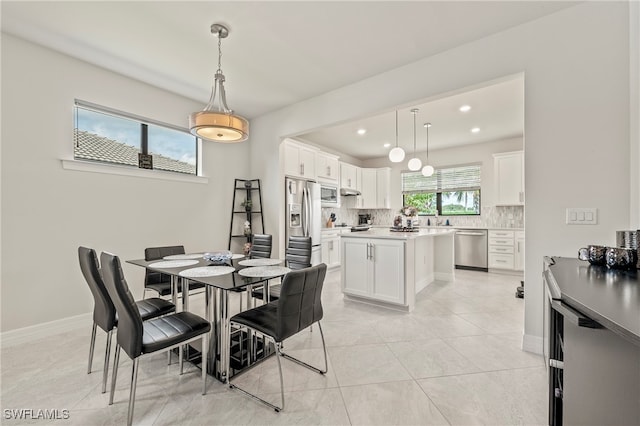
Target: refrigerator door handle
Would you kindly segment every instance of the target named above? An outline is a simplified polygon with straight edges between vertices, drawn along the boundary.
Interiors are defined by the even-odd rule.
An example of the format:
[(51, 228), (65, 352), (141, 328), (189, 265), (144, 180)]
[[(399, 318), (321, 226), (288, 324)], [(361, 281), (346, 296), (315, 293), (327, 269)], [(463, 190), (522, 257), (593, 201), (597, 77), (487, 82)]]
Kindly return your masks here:
[(303, 213), (302, 211), (303, 223), (303, 236), (309, 236), (309, 221), (310, 223), (309, 213), (310, 205), (309, 207), (308, 191), (305, 185), (302, 191), (302, 207)]

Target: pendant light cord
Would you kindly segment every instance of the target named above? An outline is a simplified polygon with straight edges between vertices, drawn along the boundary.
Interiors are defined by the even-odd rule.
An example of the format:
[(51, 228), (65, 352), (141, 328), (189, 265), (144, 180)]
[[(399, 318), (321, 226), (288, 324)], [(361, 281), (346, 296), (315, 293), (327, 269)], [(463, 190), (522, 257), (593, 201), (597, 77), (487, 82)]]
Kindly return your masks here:
[(411, 111), (413, 112), (414, 132), (414, 156), (415, 158), (416, 148), (416, 120), (417, 110), (415, 111)]
[(219, 31), (218, 34), (218, 72), (222, 73), (221, 66), (221, 56), (222, 58), (221, 43), (222, 38), (221, 35), (221, 31)]
[(396, 147), (398, 147), (398, 112), (396, 109), (395, 114), (395, 131)]

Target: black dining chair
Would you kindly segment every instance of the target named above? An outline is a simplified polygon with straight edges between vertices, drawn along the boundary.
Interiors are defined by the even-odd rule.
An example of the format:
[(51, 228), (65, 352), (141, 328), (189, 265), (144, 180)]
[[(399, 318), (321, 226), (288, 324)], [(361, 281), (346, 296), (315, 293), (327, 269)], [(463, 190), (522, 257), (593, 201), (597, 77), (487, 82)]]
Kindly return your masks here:
[[(248, 255), (249, 259), (266, 258), (270, 258), (272, 251), (272, 235), (268, 234), (252, 234), (252, 245)], [(240, 294), (239, 311), (243, 311), (242, 304), (242, 300), (243, 296), (246, 291), (246, 288), (235, 288), (230, 291)], [(249, 299), (251, 296), (247, 297), (247, 304), (250, 303)]]
[[(144, 291), (144, 297), (150, 291), (154, 291), (161, 297), (172, 295), (171, 276), (147, 269), (145, 270)], [(162, 260), (165, 256), (186, 254), (183, 245), (173, 246), (151, 247), (145, 249), (145, 261)], [(203, 283), (191, 282), (189, 288), (190, 292), (197, 289), (205, 287)], [(182, 286), (180, 282), (178, 285), (178, 294), (182, 293)]]
[[(83, 275), (90, 289), (94, 299), (93, 322), (88, 365), (88, 374), (91, 374), (97, 328), (98, 326), (107, 333), (107, 339), (103, 372), (102, 393), (106, 393), (106, 387), (112, 335), (117, 326), (118, 319), (115, 307), (104, 284), (96, 252), (90, 248), (79, 246), (78, 252), (80, 267)], [(143, 321), (171, 313), (175, 311), (175, 305), (161, 298), (151, 298), (135, 302), (139, 313)]]
[[(260, 334), (273, 343), (276, 349), (276, 357), (280, 376), (281, 398), (281, 407), (270, 403), (231, 383), (228, 369), (226, 375), (229, 379), (230, 388), (235, 388), (274, 409), (278, 412), (284, 408), (284, 388), (282, 370), (280, 358), (284, 357), (323, 375), (328, 371), (326, 347), (320, 321), (323, 316), (321, 297), (327, 266), (323, 263), (312, 267), (292, 271), (284, 276), (279, 300), (234, 315), (230, 320), (230, 334), (234, 327), (245, 327)], [(319, 369), (282, 352), (283, 341), (313, 324), (317, 323), (320, 330), (325, 362), (324, 370)]]
[[(311, 264), (312, 244), (311, 237), (305, 236), (289, 236), (287, 246), (285, 253), (285, 265), (293, 270), (303, 269), (312, 266)], [(269, 288), (269, 299), (266, 301), (274, 301), (278, 299), (280, 291), (280, 284)], [(258, 288), (251, 293), (254, 298), (263, 299), (264, 297), (264, 293), (263, 288)]]
[(249, 258), (253, 259), (256, 258), (270, 258), (272, 250), (272, 235), (268, 234), (252, 234), (252, 244), (249, 255)]
[(122, 270), (119, 258), (113, 254), (102, 252), (101, 259), (104, 280), (108, 292), (116, 308), (119, 318), (119, 322), (109, 405), (113, 403), (120, 351), (121, 347), (133, 362), (128, 411), (127, 424), (131, 426), (133, 417), (139, 360), (143, 356), (169, 350), (179, 347), (180, 374), (183, 370), (183, 345), (198, 339), (202, 340), (201, 363), (202, 385), (202, 395), (206, 394), (208, 334), (212, 326), (206, 319), (190, 312), (184, 311), (153, 319), (143, 322), (132, 296)]

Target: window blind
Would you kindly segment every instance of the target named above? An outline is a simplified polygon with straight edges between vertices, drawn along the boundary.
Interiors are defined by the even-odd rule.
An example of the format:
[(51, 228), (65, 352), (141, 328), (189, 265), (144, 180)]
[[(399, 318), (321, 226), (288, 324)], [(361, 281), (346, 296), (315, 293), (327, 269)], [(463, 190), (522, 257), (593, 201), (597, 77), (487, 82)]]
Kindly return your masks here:
[(425, 192), (449, 192), (473, 190), (479, 190), (481, 186), (481, 164), (470, 165), (436, 169), (432, 176), (428, 177), (423, 176), (421, 171), (413, 172), (406, 172), (402, 173), (402, 188), (403, 194), (409, 194)]

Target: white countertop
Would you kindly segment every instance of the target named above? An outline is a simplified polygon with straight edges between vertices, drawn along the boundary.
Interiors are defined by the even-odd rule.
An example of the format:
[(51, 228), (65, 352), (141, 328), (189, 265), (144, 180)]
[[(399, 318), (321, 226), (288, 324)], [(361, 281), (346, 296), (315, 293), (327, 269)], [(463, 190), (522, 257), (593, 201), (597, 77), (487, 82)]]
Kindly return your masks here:
[[(499, 227), (475, 226), (471, 225), (467, 226), (463, 225), (450, 225), (448, 226), (442, 225), (440, 226), (421, 226), (420, 229), (467, 229), (490, 230), (503, 230), (520, 231), (524, 231), (524, 228), (512, 227)], [(372, 225), (372, 228), (389, 229), (389, 226), (381, 225)]]
[(363, 231), (346, 233), (341, 235), (341, 238), (379, 238), (401, 240), (405, 240), (426, 237), (433, 237), (447, 235), (452, 235), (455, 233), (456, 229), (452, 227), (430, 228), (422, 228), (416, 232), (393, 232), (388, 228), (377, 228), (373, 227), (368, 231)]

